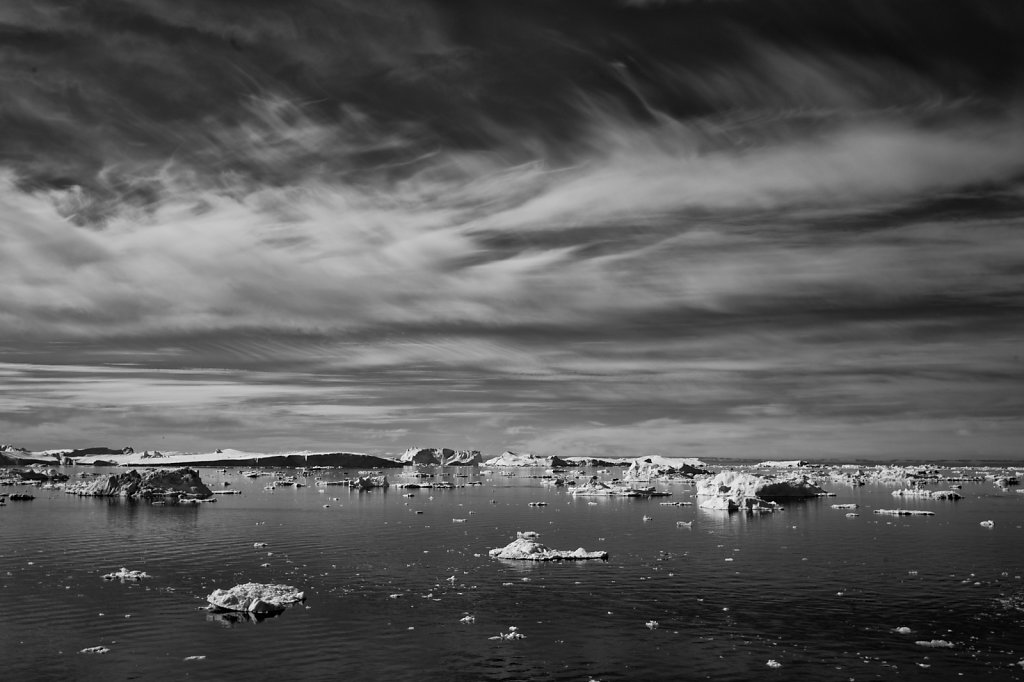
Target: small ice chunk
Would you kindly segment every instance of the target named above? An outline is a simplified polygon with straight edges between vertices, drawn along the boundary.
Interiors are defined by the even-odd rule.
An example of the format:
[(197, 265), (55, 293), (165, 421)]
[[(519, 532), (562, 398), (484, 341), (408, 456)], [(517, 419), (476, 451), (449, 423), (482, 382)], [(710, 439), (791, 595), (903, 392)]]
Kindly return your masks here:
[(95, 646), (91, 647), (85, 648), (79, 651), (79, 653), (92, 654), (107, 654), (110, 650), (109, 648), (102, 646)]
[(500, 633), (495, 636), (489, 637), (490, 640), (509, 641), (522, 639), (526, 637), (521, 634), (516, 626), (509, 626), (508, 632)]
[(130, 570), (123, 567), (118, 571), (106, 574), (102, 576), (104, 580), (114, 580), (118, 579), (122, 581), (137, 581), (151, 576), (142, 571), (134, 570)]
[(939, 639), (934, 639), (930, 640), (919, 640), (914, 643), (921, 646), (935, 648), (954, 648), (954, 644), (948, 641)]

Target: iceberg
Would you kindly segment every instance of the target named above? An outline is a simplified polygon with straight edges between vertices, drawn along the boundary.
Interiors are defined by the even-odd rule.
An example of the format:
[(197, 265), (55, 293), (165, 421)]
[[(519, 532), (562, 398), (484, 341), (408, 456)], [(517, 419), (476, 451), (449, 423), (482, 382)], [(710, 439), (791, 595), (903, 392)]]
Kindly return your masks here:
[(742, 510), (755, 512), (776, 510), (780, 508), (774, 499), (801, 499), (821, 496), (829, 494), (813, 483), (805, 476), (797, 476), (784, 479), (777, 479), (773, 477), (735, 471), (725, 471), (713, 476), (698, 481), (696, 493), (698, 497), (704, 498), (700, 504), (700, 508), (734, 511)]
[(671, 493), (658, 491), (653, 487), (645, 487), (641, 488), (625, 485), (608, 484), (599, 480), (594, 476), (587, 482), (576, 486), (570, 491), (571, 495), (580, 497), (593, 496), (651, 497), (670, 496)]
[(227, 589), (218, 589), (208, 595), (207, 600), (212, 607), (227, 611), (246, 612), (256, 614), (270, 614), (282, 611), (289, 605), (300, 602), (305, 599), (304, 593), (289, 585), (275, 584), (246, 583)]
[(897, 497), (907, 497), (928, 499), (949, 500), (960, 500), (963, 496), (953, 490), (932, 490), (917, 488), (907, 488), (905, 489), (899, 489), (892, 492), (892, 496)]
[(634, 459), (623, 477), (625, 481), (648, 481), (660, 479), (678, 479), (682, 478), (691, 479), (696, 475), (705, 475), (710, 473), (699, 460), (689, 459), (674, 459), (658, 456), (648, 456)]
[(81, 496), (116, 497), (150, 499), (156, 497), (178, 497), (202, 499), (212, 497), (212, 492), (202, 481), (197, 471), (189, 468), (161, 469), (145, 471), (141, 474), (135, 470), (125, 473), (99, 477), (93, 481), (66, 488), (65, 492)]
[(405, 465), (469, 466), (479, 465), (483, 460), (481, 453), (475, 450), (455, 450), (448, 448), (423, 448), (413, 447), (406, 450), (399, 459)]
[(489, 550), (489, 554), (492, 558), (537, 561), (607, 559), (609, 554), (605, 551), (599, 551), (589, 552), (582, 547), (572, 551), (551, 549), (539, 542), (539, 534), (531, 531), (517, 533), (517, 539), (502, 548)]

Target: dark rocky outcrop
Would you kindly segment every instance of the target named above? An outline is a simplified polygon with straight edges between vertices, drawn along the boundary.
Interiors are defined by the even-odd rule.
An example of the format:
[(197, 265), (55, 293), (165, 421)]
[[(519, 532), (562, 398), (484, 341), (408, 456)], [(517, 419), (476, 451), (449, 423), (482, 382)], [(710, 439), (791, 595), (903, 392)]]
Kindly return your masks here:
[(164, 466), (215, 467), (276, 467), (283, 468), (328, 467), (358, 469), (400, 468), (404, 464), (395, 460), (360, 453), (330, 452), (276, 454), (248, 453), (233, 450), (219, 451), (207, 454), (171, 454), (150, 452), (107, 459), (103, 457), (84, 457), (76, 463), (83, 465), (110, 466), (129, 466), (144, 467), (158, 464)]
[(129, 446), (119, 449), (114, 449), (106, 447), (93, 447), (73, 450), (65, 456), (75, 459), (74, 458), (89, 456), (118, 455), (123, 455), (134, 454), (134, 449)]

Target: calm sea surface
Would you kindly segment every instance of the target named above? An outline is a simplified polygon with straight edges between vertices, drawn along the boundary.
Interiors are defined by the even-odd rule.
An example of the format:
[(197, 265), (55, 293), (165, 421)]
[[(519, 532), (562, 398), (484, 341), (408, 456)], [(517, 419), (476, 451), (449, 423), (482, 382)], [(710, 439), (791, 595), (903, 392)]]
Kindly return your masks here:
[[(243, 679), (368, 680), (845, 680), (1024, 679), (1024, 497), (988, 483), (964, 483), (960, 502), (893, 499), (890, 486), (824, 486), (838, 496), (788, 504), (781, 513), (752, 516), (659, 504), (695, 501), (690, 485), (661, 484), (673, 497), (648, 499), (573, 498), (561, 488), (542, 487), (531, 471), (436, 470), (438, 480), (484, 485), (448, 489), (354, 491), (341, 486), (264, 489), (272, 479), (202, 468), (203, 480), (216, 490), (226, 482), (243, 494), (196, 506), (157, 506), (32, 489), (37, 499), (0, 507), (0, 677), (11, 680)], [(306, 592), (306, 602), (260, 622), (236, 622), (201, 609), (209, 592), (249, 581), (290, 584)], [(608, 550), (608, 562), (502, 562), (486, 554), (531, 529), (553, 549)], [(154, 577), (127, 585), (100, 577), (121, 567), (145, 571)], [(873, 508), (933, 509), (934, 517), (891, 517), (872, 514)], [(517, 641), (490, 640), (511, 625), (526, 637)], [(837, 503), (860, 503), (857, 518), (830, 507)], [(946, 640), (953, 648), (925, 647), (916, 641)], [(105, 655), (78, 653), (96, 645), (110, 648)], [(414, 480), (391, 471), (392, 482)]]

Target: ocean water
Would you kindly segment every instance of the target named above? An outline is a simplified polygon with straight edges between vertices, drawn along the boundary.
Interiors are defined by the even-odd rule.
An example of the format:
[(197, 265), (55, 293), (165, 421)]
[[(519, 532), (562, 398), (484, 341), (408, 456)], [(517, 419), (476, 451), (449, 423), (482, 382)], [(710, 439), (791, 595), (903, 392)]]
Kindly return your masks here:
[[(782, 512), (752, 516), (666, 505), (661, 502), (695, 502), (691, 485), (662, 484), (672, 497), (647, 499), (573, 498), (562, 488), (542, 487), (535, 471), (434, 470), (438, 480), (483, 484), (449, 489), (354, 491), (341, 486), (263, 489), (271, 479), (203, 468), (202, 477), (214, 490), (226, 483), (243, 493), (196, 506), (157, 506), (32, 489), (37, 499), (0, 507), (0, 664), (4, 679), (51, 680), (303, 679), (308, 680), (847, 680), (1024, 679), (1024, 495), (986, 483), (964, 483), (960, 502), (893, 499), (891, 485), (825, 486), (837, 496), (787, 504)], [(202, 610), (208, 592), (248, 581), (290, 584), (306, 592), (306, 602), (259, 622), (233, 619)], [(609, 561), (542, 563), (497, 561), (486, 554), (530, 529), (552, 548), (608, 550)], [(137, 583), (106, 582), (100, 577), (123, 566), (153, 576)], [(874, 508), (933, 509), (933, 517), (892, 517), (872, 514)], [(512, 626), (525, 636), (515, 642), (489, 639)], [(830, 506), (857, 502), (857, 518)], [(94, 645), (110, 648), (106, 654), (78, 653)], [(953, 647), (923, 646), (934, 639)], [(413, 480), (391, 471), (391, 481)]]

